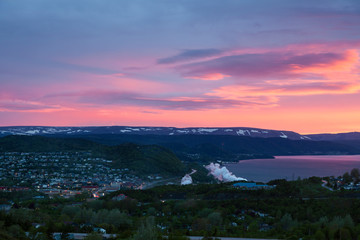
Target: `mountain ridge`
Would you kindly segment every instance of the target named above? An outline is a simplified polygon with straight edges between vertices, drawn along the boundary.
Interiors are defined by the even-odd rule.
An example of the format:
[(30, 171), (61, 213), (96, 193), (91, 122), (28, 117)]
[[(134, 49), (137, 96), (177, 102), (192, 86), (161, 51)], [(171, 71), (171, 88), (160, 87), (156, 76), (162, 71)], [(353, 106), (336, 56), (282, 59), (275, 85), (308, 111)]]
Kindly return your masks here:
[(305, 139), (309, 139), (306, 137), (292, 131), (278, 130), (244, 127), (223, 127), (219, 128), (211, 127), (191, 127), (187, 128), (165, 127), (145, 127), (141, 126), (137, 127), (123, 126), (101, 126), (79, 127), (62, 127), (40, 126), (10, 126), (8, 127), (0, 127), (0, 136), (13, 135), (54, 135), (58, 134), (67, 135), (114, 134), (126, 134), (149, 135), (190, 135), (188, 134), (197, 135), (223, 135), (244, 136), (270, 138), (276, 137), (287, 138), (296, 140)]
[(186, 128), (166, 127), (127, 126), (102, 126), (64, 127), (40, 126), (8, 126), (6, 127), (0, 127), (0, 137), (10, 135), (40, 135), (44, 136), (49, 135), (85, 135), (108, 134), (118, 135), (116, 134), (155, 135), (220, 135), (243, 136), (263, 138), (272, 138), (277, 137), (294, 140), (332, 141), (351, 140), (360, 140), (360, 132), (336, 133), (332, 134), (328, 133), (312, 134), (300, 134), (294, 131), (265, 129), (260, 128), (242, 127), (190, 127)]

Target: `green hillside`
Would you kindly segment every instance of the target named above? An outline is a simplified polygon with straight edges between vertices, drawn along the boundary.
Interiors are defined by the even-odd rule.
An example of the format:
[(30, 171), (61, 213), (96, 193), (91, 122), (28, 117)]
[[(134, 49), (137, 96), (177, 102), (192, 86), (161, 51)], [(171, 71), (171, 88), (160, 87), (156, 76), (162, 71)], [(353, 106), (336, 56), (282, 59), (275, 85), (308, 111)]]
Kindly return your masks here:
[(65, 138), (50, 138), (39, 136), (7, 136), (0, 139), (0, 152), (50, 152), (73, 151), (91, 151), (94, 155), (108, 159), (113, 161), (112, 166), (114, 168), (127, 168), (137, 174), (157, 174), (173, 176), (174, 175), (182, 175), (185, 171), (185, 166), (169, 149), (155, 145), (142, 145), (125, 143), (123, 144), (113, 146), (109, 146), (83, 139)]
[(184, 172), (185, 168), (181, 161), (176, 157), (174, 153), (162, 147), (155, 145), (140, 145), (129, 143), (113, 146), (104, 146), (102, 152), (105, 156), (113, 161), (113, 166), (118, 168), (122, 168), (126, 167), (130, 169), (136, 169), (139, 173), (143, 174), (154, 173), (158, 173), (176, 175)]

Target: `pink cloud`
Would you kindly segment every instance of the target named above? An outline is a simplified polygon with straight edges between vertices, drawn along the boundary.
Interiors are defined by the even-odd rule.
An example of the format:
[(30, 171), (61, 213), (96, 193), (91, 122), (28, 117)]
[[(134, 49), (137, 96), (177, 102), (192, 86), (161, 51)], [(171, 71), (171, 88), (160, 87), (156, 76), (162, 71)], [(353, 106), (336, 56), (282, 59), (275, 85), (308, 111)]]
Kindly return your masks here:
[(190, 76), (185, 78), (193, 79), (208, 80), (212, 81), (210, 80), (216, 80), (214, 81), (224, 79), (226, 77), (230, 77), (230, 75), (227, 75), (219, 73), (208, 73), (210, 74), (206, 74), (201, 76)]
[(226, 86), (219, 88), (208, 94), (210, 96), (214, 96), (223, 98), (228, 99), (246, 99), (253, 98), (257, 99), (266, 96), (273, 100), (271, 101), (274, 103), (278, 101), (278, 97), (289, 96), (306, 96), (311, 95), (352, 94), (356, 93), (360, 91), (360, 83), (356, 83), (336, 82), (333, 83), (329, 82), (313, 82), (309, 83), (280, 85), (249, 86), (242, 86), (234, 85)]
[(152, 95), (133, 92), (109, 91), (104, 90), (102, 91), (71, 92), (53, 95), (49, 95), (45, 98), (50, 101), (54, 98), (68, 99), (69, 104), (76, 105), (80, 108), (83, 107), (97, 108), (101, 106), (105, 107), (122, 106), (137, 106), (150, 107), (155, 109), (172, 110), (199, 110), (229, 108), (237, 106), (249, 106), (262, 105), (265, 103), (254, 101), (250, 98), (247, 100), (229, 99), (213, 96), (185, 97), (178, 97), (164, 98)]
[(71, 110), (71, 108), (64, 107), (59, 105), (50, 105), (39, 102), (23, 100), (16, 99), (14, 100), (0, 100), (0, 111), (7, 112), (53, 112), (58, 111)]
[(267, 53), (246, 54), (226, 56), (207, 61), (200, 62), (178, 66), (177, 69), (185, 77), (197, 77), (201, 79), (201, 76), (210, 76), (213, 74), (218, 74), (231, 76), (240, 80), (250, 78), (254, 79), (269, 78), (282, 78), (301, 77), (302, 73), (294, 70), (301, 68), (319, 67), (324, 66), (331, 65), (336, 62), (343, 61), (346, 57), (346, 53), (338, 53), (332, 52), (301, 54), (290, 52), (265, 52)]

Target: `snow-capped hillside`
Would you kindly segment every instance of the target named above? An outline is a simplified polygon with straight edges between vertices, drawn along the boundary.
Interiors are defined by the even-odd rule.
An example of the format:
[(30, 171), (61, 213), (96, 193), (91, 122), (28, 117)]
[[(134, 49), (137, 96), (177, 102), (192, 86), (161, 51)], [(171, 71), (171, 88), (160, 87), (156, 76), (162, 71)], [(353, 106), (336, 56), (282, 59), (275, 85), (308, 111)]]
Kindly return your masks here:
[(73, 135), (96, 134), (128, 134), (147, 135), (151, 134), (156, 135), (186, 135), (190, 134), (197, 135), (232, 135), (239, 136), (260, 137), (264, 138), (277, 137), (300, 140), (298, 139), (310, 139), (295, 132), (287, 131), (267, 130), (263, 129), (235, 127), (231, 128), (185, 128), (163, 127), (139, 127), (117, 126), (87, 127), (53, 127), (31, 126), (20, 126), (18, 127), (0, 127), (0, 136), (11, 135)]

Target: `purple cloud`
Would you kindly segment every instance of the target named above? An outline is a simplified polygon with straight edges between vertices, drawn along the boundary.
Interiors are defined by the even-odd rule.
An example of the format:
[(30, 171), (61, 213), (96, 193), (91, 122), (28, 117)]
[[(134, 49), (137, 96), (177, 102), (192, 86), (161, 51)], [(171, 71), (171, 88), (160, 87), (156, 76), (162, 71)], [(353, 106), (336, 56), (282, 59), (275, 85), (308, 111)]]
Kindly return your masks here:
[(284, 61), (285, 64), (291, 65), (295, 65), (307, 67), (315, 65), (328, 64), (330, 64), (335, 61), (344, 59), (345, 56), (343, 54), (333, 53), (322, 53), (318, 54), (309, 54), (293, 56), (289, 58), (290, 59)]
[(345, 54), (329, 53), (295, 55), (294, 53), (284, 53), (268, 52), (270, 53), (254, 54), (245, 54), (221, 57), (216, 59), (194, 63), (182, 65), (176, 68), (184, 77), (199, 77), (213, 73), (219, 73), (236, 77), (274, 77), (278, 78), (293, 77), (302, 77), (300, 74), (293, 72), (294, 67), (305, 67), (316, 66), (326, 64), (330, 64), (334, 62), (345, 58)]
[(45, 111), (43, 110), (51, 111), (63, 109), (59, 106), (56, 106), (48, 105), (41, 103), (28, 101), (18, 100), (11, 100), (13, 101), (8, 100), (4, 101), (0, 101), (0, 109), (2, 109), (6, 111)]
[(176, 55), (169, 57), (158, 59), (157, 62), (159, 64), (169, 64), (186, 61), (192, 60), (196, 60), (200, 58), (203, 58), (217, 56), (223, 53), (225, 51), (218, 49), (194, 49), (190, 50), (184, 50), (180, 53)]
[(172, 110), (193, 110), (226, 108), (230, 108), (235, 106), (264, 105), (264, 103), (257, 102), (256, 99), (249, 101), (226, 99), (214, 96), (202, 96), (194, 98), (187, 97), (177, 98), (163, 98), (151, 96), (147, 96), (135, 93), (110, 91), (90, 91), (92, 92), (74, 93), (67, 93), (47, 96), (48, 99), (55, 98), (75, 98), (78, 103), (97, 107), (101, 105), (135, 106), (145, 106), (154, 107), (159, 109)]

